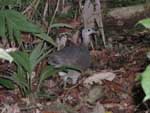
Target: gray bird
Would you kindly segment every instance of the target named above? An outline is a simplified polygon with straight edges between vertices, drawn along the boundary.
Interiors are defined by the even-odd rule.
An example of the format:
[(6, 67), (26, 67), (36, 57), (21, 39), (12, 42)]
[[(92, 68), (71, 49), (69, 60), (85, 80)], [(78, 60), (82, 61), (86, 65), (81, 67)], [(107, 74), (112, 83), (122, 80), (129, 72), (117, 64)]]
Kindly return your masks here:
[(91, 34), (97, 33), (91, 28), (84, 28), (83, 30), (82, 28), (81, 35), (82, 35), (81, 38), (81, 43), (78, 45), (72, 43), (67, 46), (64, 47), (64, 48), (49, 55), (48, 59), (48, 63), (53, 66), (57, 68), (61, 67), (62, 66), (74, 67), (82, 71), (87, 70), (85, 69), (89, 68), (90, 64), (90, 53), (88, 47), (90, 43), (91, 39)]

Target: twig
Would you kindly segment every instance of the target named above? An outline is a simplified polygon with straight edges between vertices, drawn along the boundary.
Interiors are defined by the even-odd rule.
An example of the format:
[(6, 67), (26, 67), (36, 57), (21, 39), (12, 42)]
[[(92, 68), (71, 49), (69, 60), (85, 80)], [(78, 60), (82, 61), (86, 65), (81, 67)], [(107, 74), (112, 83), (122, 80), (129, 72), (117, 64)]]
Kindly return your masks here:
[(47, 0), (45, 4), (45, 8), (44, 9), (42, 21), (45, 22), (46, 15), (48, 10), (49, 0)]
[(39, 6), (40, 0), (37, 0), (35, 5), (34, 8), (33, 12), (32, 13), (32, 17), (30, 18), (32, 18), (38, 6)]
[(62, 0), (62, 5), (64, 10), (65, 4), (65, 0)]
[(103, 42), (104, 44), (105, 49), (106, 47), (106, 40), (103, 26), (102, 16), (101, 5), (100, 0), (96, 0), (97, 3), (99, 7), (100, 13), (99, 14), (100, 20), (99, 18), (100, 22), (101, 27), (100, 25), (101, 28), (100, 30), (102, 37)]
[(50, 30), (50, 28), (53, 22), (57, 12), (59, 7), (60, 1), (61, 0), (58, 0), (57, 3), (55, 10), (50, 23), (48, 29), (48, 33), (46, 34), (49, 34)]
[(54, 13), (51, 20), (50, 25), (51, 26), (53, 22), (57, 12), (59, 7), (60, 1), (61, 0), (58, 0), (57, 3)]
[(29, 10), (34, 8), (34, 4), (36, 3), (36, 0), (34, 0), (22, 13), (24, 14), (28, 12)]
[[(34, 13), (36, 10), (40, 2), (40, 0), (34, 0), (23, 12), (23, 14), (26, 14), (27, 13), (30, 19), (31, 18), (32, 18), (34, 14)], [(31, 10), (31, 11), (30, 12), (30, 10)]]

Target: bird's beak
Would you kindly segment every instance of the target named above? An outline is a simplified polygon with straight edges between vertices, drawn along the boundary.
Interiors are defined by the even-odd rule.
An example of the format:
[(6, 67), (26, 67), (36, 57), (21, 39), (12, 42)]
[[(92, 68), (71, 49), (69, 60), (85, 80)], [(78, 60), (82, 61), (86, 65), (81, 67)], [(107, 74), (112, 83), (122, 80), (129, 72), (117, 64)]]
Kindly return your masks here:
[(97, 34), (97, 31), (94, 29), (92, 29), (91, 34)]

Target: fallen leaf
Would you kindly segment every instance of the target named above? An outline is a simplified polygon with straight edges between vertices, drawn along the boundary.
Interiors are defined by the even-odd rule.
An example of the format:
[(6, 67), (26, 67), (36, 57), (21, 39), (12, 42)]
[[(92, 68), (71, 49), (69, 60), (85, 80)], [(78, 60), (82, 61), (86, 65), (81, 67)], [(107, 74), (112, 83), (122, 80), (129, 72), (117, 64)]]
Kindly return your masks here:
[(95, 83), (102, 84), (102, 80), (105, 80), (112, 81), (115, 77), (117, 75), (111, 72), (99, 72), (101, 73), (96, 73), (86, 79), (85, 78), (84, 85), (85, 87), (89, 87), (89, 85), (93, 85), (93, 83)]
[(105, 113), (105, 109), (103, 105), (99, 103), (97, 103), (95, 107), (96, 108), (94, 108), (92, 113)]
[(103, 90), (101, 86), (95, 86), (91, 89), (90, 90), (86, 99), (86, 101), (90, 103), (91, 104), (93, 104), (99, 99), (103, 96)]
[(0, 113), (21, 113), (20, 109), (17, 104), (11, 105), (9, 105), (5, 104), (3, 110), (2, 108), (2, 112)]
[(54, 102), (56, 103), (52, 103), (48, 106), (47, 107), (46, 109), (48, 109), (42, 112), (43, 113), (78, 113), (74, 110), (75, 109), (70, 106), (71, 105), (64, 104), (60, 102)]

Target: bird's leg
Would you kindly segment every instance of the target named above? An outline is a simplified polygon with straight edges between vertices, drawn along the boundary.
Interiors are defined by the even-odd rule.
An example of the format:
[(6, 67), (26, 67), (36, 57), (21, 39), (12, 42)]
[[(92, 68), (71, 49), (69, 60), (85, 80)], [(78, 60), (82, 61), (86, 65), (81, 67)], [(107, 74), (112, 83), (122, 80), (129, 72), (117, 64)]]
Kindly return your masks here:
[(69, 70), (68, 73), (69, 77), (72, 81), (72, 84), (76, 84), (78, 80), (79, 76), (80, 78), (81, 73), (75, 70)]
[(77, 71), (73, 70), (68, 70), (67, 74), (66, 72), (59, 72), (59, 76), (63, 79), (64, 84), (64, 88), (67, 86), (65, 85), (69, 82), (69, 78), (71, 80), (71, 84), (76, 84), (80, 75), (81, 75), (81, 73)]

